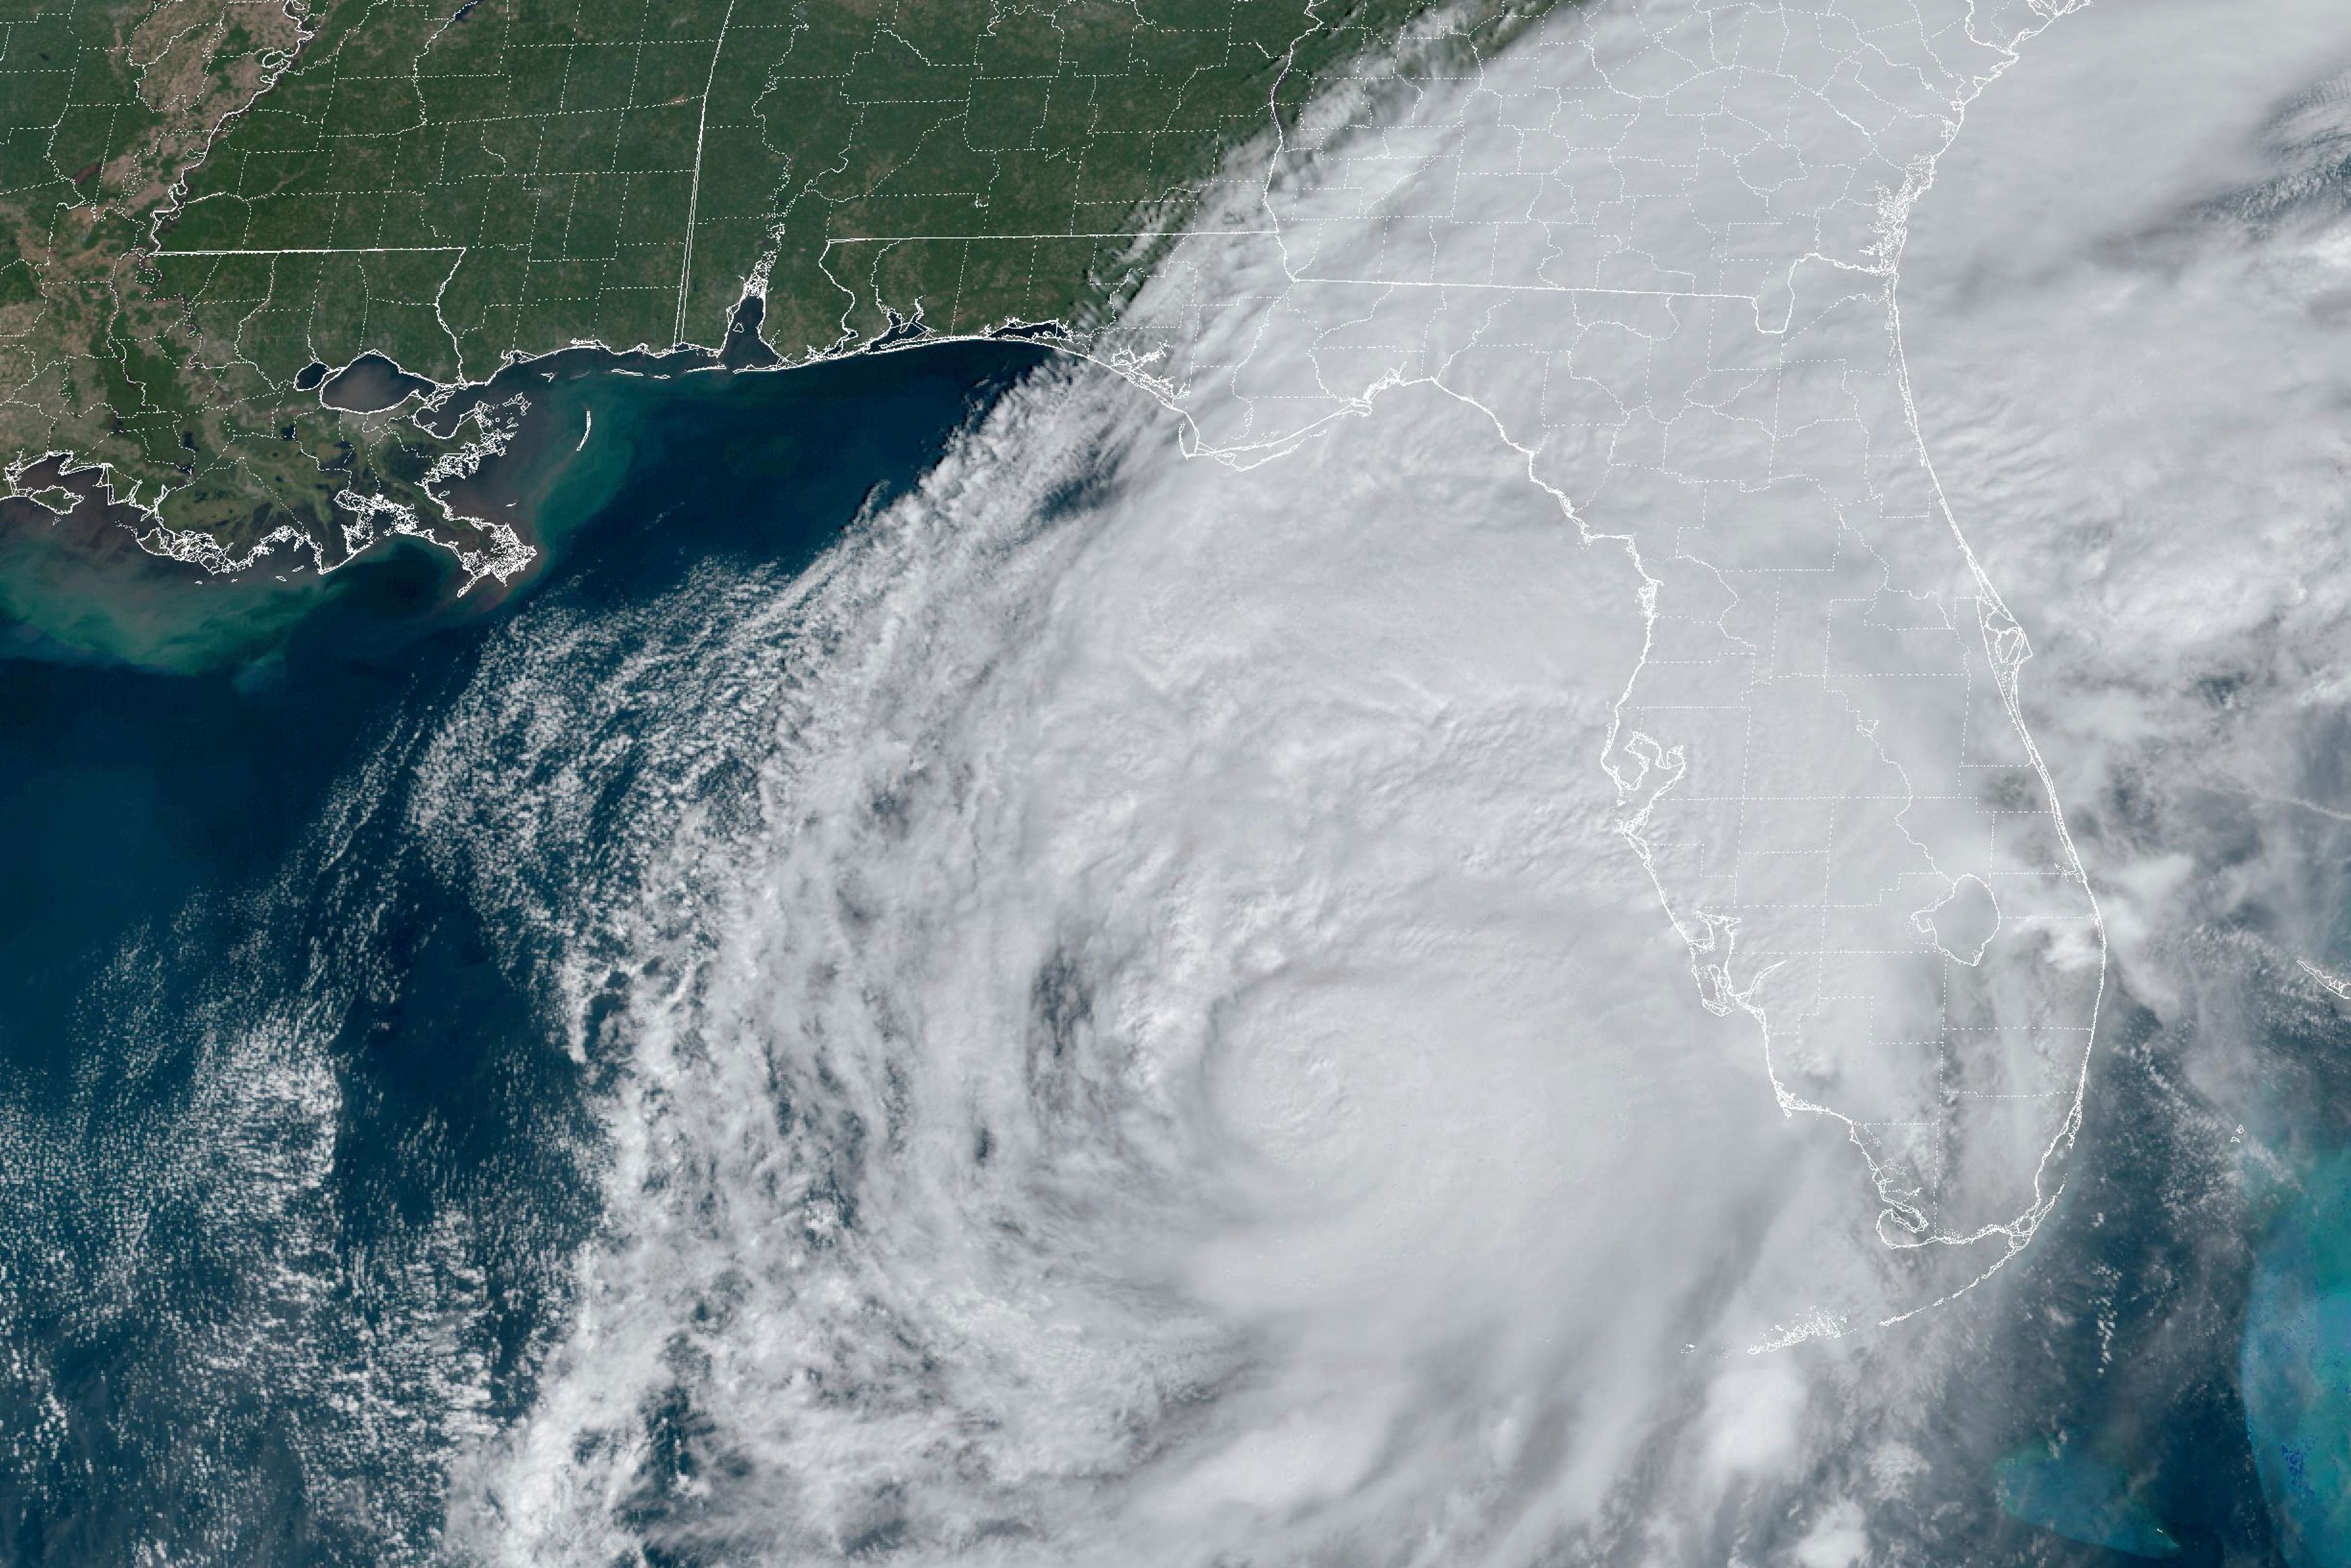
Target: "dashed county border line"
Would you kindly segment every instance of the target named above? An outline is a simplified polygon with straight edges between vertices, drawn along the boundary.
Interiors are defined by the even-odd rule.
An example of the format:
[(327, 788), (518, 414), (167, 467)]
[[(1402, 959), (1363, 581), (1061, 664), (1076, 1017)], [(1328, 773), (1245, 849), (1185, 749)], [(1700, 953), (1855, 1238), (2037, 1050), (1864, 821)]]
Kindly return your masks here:
[[(1276, 231), (1235, 229), (1192, 231), (1102, 231), (1078, 233), (1058, 231), (1020, 234), (924, 234), (834, 236), (825, 242), (827, 248), (849, 245), (943, 241), (967, 244), (1071, 239), (1144, 241), (1176, 237), (1180, 232), (1225, 236), (1270, 235)], [(172, 248), (161, 254), (167, 257), (201, 256), (260, 256), (298, 255), (345, 255), (452, 253), (471, 248), (463, 245), (434, 245), (431, 246)]]
[(454, 254), (466, 250), (466, 246), (443, 246), (345, 247), (281, 247), (266, 249), (245, 249), (241, 248), (175, 250), (167, 254), (173, 256), (259, 256), (421, 254)]
[[(1507, 292), (1569, 294), (1648, 298), (1730, 301), (1758, 305), (1758, 296), (1702, 290), (1655, 290), (1561, 284), (1499, 283), (1345, 277), (1307, 273), (1289, 277), (1289, 283), (1389, 288), (1432, 288)], [(1080, 234), (1059, 232), (968, 235), (925, 234), (834, 236), (825, 242), (827, 250), (859, 245), (887, 246), (916, 242), (949, 242), (964, 245), (1075, 239), (1144, 241), (1177, 237), (1178, 232), (1206, 237), (1277, 237), (1280, 231), (1268, 229), (1208, 229), (1190, 231), (1105, 231)], [(456, 254), (469, 248), (461, 245), (406, 246), (173, 249), (168, 256), (195, 257)]]
[(679, 277), (674, 341), (686, 342), (688, 299), (711, 97), (725, 48), (726, 34), (733, 19), (737, 0), (728, 0), (727, 10), (722, 18), (700, 102), (692, 178), (689, 190), (684, 251)]
[(1208, 217), (1269, 218), (1269, 238), (1179, 244), (1104, 344), (1143, 365), (1187, 423), (1188, 450), (1241, 465), (1269, 460), (1392, 389), (1426, 385), (1479, 410), (1571, 526), (1624, 570), (1648, 627), (1638, 661), (1623, 674), (1600, 766), (1617, 786), (1616, 830), (1646, 868), (1708, 1011), (1749, 1020), (1777, 1107), (1842, 1129), (1879, 1202), (1876, 1237), (1901, 1256), (1875, 1321), (1890, 1322), (1982, 1280), (2024, 1246), (2055, 1201), (2081, 1113), (2105, 975), (2104, 925), (2016, 693), (2029, 647), (1950, 517), (1917, 425), (1901, 351), (1896, 287), (1907, 215), (1971, 100), (2070, 0), (1818, 0), (1801, 7), (1700, 0), (1593, 0), (1385, 116), (1311, 120), (1266, 186)]
[[(1761, 308), (1757, 295), (1724, 291), (1644, 289), (1565, 284), (1349, 277), (1313, 273), (1292, 273), (1285, 280), (1290, 285), (1322, 285), (1386, 288), (1432, 288), (1541, 294), (1570, 294), (1650, 298), (1731, 301)], [(826, 242), (826, 250), (855, 245), (888, 246), (914, 242), (947, 242), (967, 245), (1068, 239), (1138, 240), (1192, 238), (1282, 238), (1280, 228), (1204, 228), (1177, 231), (1140, 231), (1081, 234), (1061, 233), (951, 235), (924, 234), (833, 236)]]
[[(1113, 320), (1188, 220), (1222, 191), (1235, 149), (1288, 124), (1322, 90), (1390, 61), (1433, 0), (1068, 0), (1044, 8), (963, 0), (152, 0), (130, 10), (33, 0), (0, 26), (0, 465), (37, 490), (47, 455), (94, 470), (150, 549), (225, 570), (252, 564), (263, 541), (335, 567), (392, 519), (504, 577), (530, 558), (503, 524), (447, 515), (434, 497), (455, 447), (402, 418), (324, 408), (297, 377), (374, 352), (444, 387), (479, 384), (515, 361), (589, 344), (612, 350), (720, 350), (746, 296), (762, 298), (761, 333), (787, 364), (857, 350), (919, 323), (941, 337), (1059, 325), (1076, 341)], [(1470, 54), (1514, 36), (1554, 0), (1489, 0), (1449, 35)]]

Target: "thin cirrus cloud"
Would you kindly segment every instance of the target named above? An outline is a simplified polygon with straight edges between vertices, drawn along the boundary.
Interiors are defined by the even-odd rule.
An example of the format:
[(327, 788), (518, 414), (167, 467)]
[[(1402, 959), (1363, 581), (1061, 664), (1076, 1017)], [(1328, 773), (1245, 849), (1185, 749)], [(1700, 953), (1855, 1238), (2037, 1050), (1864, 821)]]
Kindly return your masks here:
[[(1710, 1540), (1713, 1507), (1802, 1455), (1813, 1396), (1796, 1370), (1720, 1354), (1724, 1320), (1759, 1279), (1869, 1292), (1869, 1193), (1843, 1139), (1791, 1131), (1740, 1024), (1705, 1012), (1649, 883), (1611, 827), (1615, 794), (1596, 767), (1614, 695), (1594, 677), (1638, 658), (1630, 570), (1583, 542), (1476, 413), (1430, 391), (1401, 395), (1280, 464), (1249, 473), (1180, 459), (1165, 416), (1118, 383), (1081, 371), (1023, 388), (911, 498), (697, 659), (695, 685), (729, 690), (798, 624), (790, 722), (752, 737), (768, 810), (728, 835), (695, 822), (644, 850), (647, 906), (678, 897), (668, 866), (695, 866), (707, 918), (669, 936), (632, 915), (632, 1068), (617, 1100), (606, 1243), (582, 1261), (580, 1315), (524, 1425), (461, 1465), (466, 1538), (491, 1557), (601, 1559), (634, 1540), (818, 1561), (889, 1541), (909, 1560), (1207, 1562), (1236, 1552), (1388, 1562), (1528, 1561), (1570, 1539), (1614, 1539), (1628, 1488), (1696, 1496), (1685, 1528)], [(498, 712), (559, 712), (577, 650), (552, 626), (484, 674)], [(477, 713), (452, 730), (445, 798), (479, 804), (489, 750)], [(1082, 477), (1099, 498), (1071, 510), (1053, 497)], [(695, 1483), (666, 1473), (684, 1442)], [(1820, 1250), (1823, 1216), (1849, 1251)]]
[[(1462, 164), (1553, 73), (1641, 55), (1618, 7), (1402, 99), (1339, 103), (1283, 173), (1313, 250), (1198, 240), (1139, 309), (1128, 362), (1177, 413), (1083, 365), (1012, 392), (923, 485), (790, 584), (713, 571), (687, 592), (719, 629), (689, 636), (667, 609), (619, 627), (541, 612), (507, 638), (437, 747), (420, 828), (511, 843), (560, 831), (619, 697), (569, 680), (585, 642), (644, 639), (619, 681), (655, 713), (628, 874), (537, 913), (580, 950), (574, 1003), (623, 1044), (602, 1239), (580, 1259), (576, 1312), (528, 1415), (458, 1462), (457, 1535), (487, 1560), (601, 1562), (634, 1546), (759, 1560), (1469, 1563), (1862, 1561), (1983, 1478), (1936, 1468), (1932, 1436), (1970, 1332), (2013, 1277), (1885, 1332), (1835, 1336), (1938, 1299), (2011, 1255), (2055, 1189), (2067, 1082), (2032, 1087), (2060, 1119), (1942, 1125), (1942, 1166), (1843, 1103), (1899, 1105), (1849, 1045), (1763, 1033), (1805, 1000), (1704, 944), (1714, 894), (1622, 830), (1677, 737), (1627, 762), (1625, 708), (1661, 633), (1642, 610), (1646, 576), (1682, 636), (1769, 640), (1730, 610), (1761, 601), (1737, 511), (1677, 519), (1690, 493), (1595, 484), (1590, 422), (1546, 423), (1549, 361), (1475, 358), (1526, 326), (1489, 306), (1399, 319), (1443, 275), (1403, 277), (1394, 225), (1311, 206), (1377, 162), (1375, 218), (1426, 214), (1414, 181), (1445, 178), (1447, 215), (1505, 268), (1526, 192)], [(2143, 549), (2101, 553), (2064, 484), (2142, 497), (2221, 485), (2153, 459), (2189, 430), (2252, 457), (2320, 531), (2324, 370), (2293, 324), (2325, 316), (2326, 241), (2314, 217), (2246, 235), (2203, 217), (2264, 177), (2261, 129), (2301, 83), (2289, 50), (2230, 57), (2211, 120), (2169, 121), (2167, 162), (2004, 245), (2000, 220), (1938, 231), (1936, 214), (1997, 213), (2001, 162), (2140, 100), (2026, 89), (2066, 28), (2162, 56), (2186, 7), (2065, 16), (1977, 104), (1908, 251), (1902, 302), (1924, 434), (1984, 577), (1949, 532), (1841, 519), (1828, 535), (1878, 647), (1980, 660), (2012, 610), (2038, 649), (2021, 689), (2059, 800), (2085, 801), (2091, 873), (2126, 912), (2122, 956), (2143, 964), (2170, 852), (2106, 827), (2114, 760), (2219, 722), (2184, 705), (2207, 663), (2276, 658), (2334, 623), (2244, 548), (2148, 513)], [(2080, 1008), (2095, 957), (2082, 911), (2027, 896), (2018, 864), (1956, 859), (1975, 821), (1954, 813), (1860, 822), (1845, 862), (1921, 961), (1916, 915), (1986, 887), (1983, 1017)], [(1928, 484), (1885, 366), (1845, 421), (1787, 428), (1824, 486), (1841, 452), (1872, 486)], [(1677, 319), (1623, 311), (1531, 320), (1591, 340), (1595, 386), (1631, 444), (1679, 421), (1624, 399), (1625, 350), (1670, 371)], [(1787, 324), (1857, 355), (1885, 318), (1833, 267), (1793, 274)], [(1738, 433), (1756, 374), (1733, 349), (1670, 388), (1688, 430)], [(2136, 402), (2094, 392), (2148, 321), (2210, 375)], [(1865, 733), (1924, 800), (1935, 752), (1856, 696), (1821, 734)], [(2314, 786), (2283, 743), (2197, 785), (2301, 796)], [(535, 801), (499, 801), (518, 747), (574, 782)], [(2022, 741), (1998, 757), (2029, 814), (2053, 821)], [(2058, 388), (2092, 417), (2041, 419)]]
[[(2341, 73), (2351, 67), (2351, 26), (2334, 7), (2278, 1), (2238, 9), (2222, 27), (2205, 8), (2165, 3), (2098, 8), (2046, 38), (2026, 69), (1986, 95), (1917, 214), (1902, 293), (1922, 425), (1960, 523), (2033, 633), (2038, 653), (2025, 700), (2062, 779), (2134, 993), (2160, 1008), (2181, 1001), (2179, 955), (2163, 945), (2188, 926), (2252, 910), (2288, 951), (2325, 965), (2341, 957), (2327, 890), (2307, 880), (2312, 841), (2345, 806), (2334, 734), (2351, 598), (2341, 476), (2351, 452), (2343, 420), (2351, 249), (2346, 239)], [(2262, 839), (2257, 856), (2226, 841), (2246, 829)]]
[[(794, 583), (696, 584), (719, 633), (665, 605), (630, 627), (544, 614), (507, 640), (437, 746), (418, 831), (434, 840), (482, 836), (489, 881), (596, 792), (593, 737), (617, 711), (656, 716), (632, 752), (678, 760), (651, 772), (632, 888), (581, 890), (553, 923), (581, 951), (581, 1000), (610, 1008), (609, 949), (580, 939), (590, 907), (630, 956), (604, 1240), (581, 1260), (576, 1314), (528, 1417), (458, 1462), (457, 1535), (490, 1559), (605, 1561), (634, 1543), (811, 1562), (889, 1549), (909, 1561), (1211, 1561), (1533, 1562), (1574, 1542), (1707, 1559), (1728, 1529), (1803, 1532), (1763, 1483), (1803, 1461), (1821, 1416), (1808, 1365), (1742, 1349), (1883, 1311), (1888, 1290), (1867, 1166), (1837, 1124), (1782, 1115), (1750, 1019), (1708, 1012), (1601, 761), (1647, 632), (1631, 556), (1584, 538), (1483, 411), (1435, 387), (1400, 388), (1275, 462), (1247, 467), (1186, 459), (1177, 420), (1103, 371), (1081, 365), (1017, 390), (925, 482)], [(611, 689), (580, 690), (585, 644), (644, 640)], [(712, 804), (714, 752), (747, 767), (748, 797)], [(1311, 394), (1313, 361), (1270, 356), (1263, 376)], [(715, 695), (775, 693), (756, 726)], [(519, 799), (500, 779), (571, 779)]]

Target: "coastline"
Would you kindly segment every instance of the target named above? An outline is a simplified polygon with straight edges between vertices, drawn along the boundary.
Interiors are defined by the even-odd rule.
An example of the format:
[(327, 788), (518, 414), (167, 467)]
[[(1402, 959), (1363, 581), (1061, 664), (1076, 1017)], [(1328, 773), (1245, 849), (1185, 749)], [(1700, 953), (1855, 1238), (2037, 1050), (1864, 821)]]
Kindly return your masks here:
[(470, 675), (505, 622), (539, 597), (592, 619), (669, 592), (704, 569), (797, 571), (871, 506), (920, 482), (961, 429), (1050, 353), (1032, 345), (967, 343), (807, 367), (796, 374), (628, 375), (580, 359), (574, 377), (549, 381), (503, 455), (473, 478), (471, 497), (523, 518), (540, 551), (527, 580), (470, 594), (453, 556), (409, 538), (382, 543), (348, 572), (259, 572), (233, 583), (142, 551), (119, 517), (87, 500), (60, 516), (22, 497), (0, 503), (1, 803), (19, 823), (0, 864), (20, 894), (4, 919), (10, 961), (0, 965), (0, 1069), (47, 1082), (72, 1060), (57, 1050), (110, 955), (139, 930), (162, 930), (193, 898), (234, 893), (271, 873), (343, 781)]
[[(381, 604), (390, 577), (410, 636), (493, 615), (532, 592), (627, 489), (629, 504), (665, 510), (672, 498), (632, 477), (640, 458), (640, 426), (674, 403), (723, 414), (761, 409), (785, 423), (835, 398), (871, 399), (904, 381), (935, 402), (941, 378), (975, 377), (988, 395), (1050, 354), (1055, 335), (1033, 328), (976, 338), (913, 333), (823, 359), (787, 364), (758, 337), (756, 297), (738, 311), (721, 350), (689, 346), (661, 354), (580, 345), (511, 363), (483, 382), (408, 392), (388, 410), (449, 447), (429, 491), (451, 517), (502, 538), (494, 559), (454, 547), (418, 518), (358, 510), (350, 556), (323, 567), (294, 549), (261, 548), (239, 559), (163, 537), (147, 507), (113, 497), (104, 467), (69, 468), (67, 455), (48, 454), (13, 475), (17, 493), (0, 498), (0, 657), (125, 665), (161, 674), (205, 674), (267, 662), (299, 628), (354, 597)], [(353, 367), (322, 367), (313, 382), (324, 396)], [(387, 361), (378, 374), (420, 381)], [(672, 422), (665, 441), (692, 437)]]

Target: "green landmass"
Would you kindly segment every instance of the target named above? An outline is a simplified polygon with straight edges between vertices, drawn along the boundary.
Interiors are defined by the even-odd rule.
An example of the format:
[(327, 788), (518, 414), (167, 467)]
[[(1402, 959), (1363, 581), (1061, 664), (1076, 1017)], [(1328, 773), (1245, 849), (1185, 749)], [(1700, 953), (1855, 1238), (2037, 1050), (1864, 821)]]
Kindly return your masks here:
[(102, 465), (112, 497), (135, 508), (145, 549), (223, 571), (335, 566), (392, 528), (457, 550), (468, 571), (507, 578), (529, 558), (513, 534), (446, 513), (434, 484), (479, 425), (438, 441), (398, 411), (351, 414), (319, 406), (317, 371), (372, 350), (442, 384), (482, 382), (514, 360), (589, 342), (615, 350), (718, 346), (746, 290), (765, 296), (764, 336), (790, 361), (852, 350), (914, 322), (957, 335), (1050, 321), (1081, 333), (1103, 320), (1154, 259), (1153, 239), (1196, 208), (1231, 149), (1395, 36), (1430, 0), (1071, 0), (1033, 6), (945, 0), (172, 0), (157, 4), (0, 2), (0, 437), (13, 491), (57, 499), (57, 469)]

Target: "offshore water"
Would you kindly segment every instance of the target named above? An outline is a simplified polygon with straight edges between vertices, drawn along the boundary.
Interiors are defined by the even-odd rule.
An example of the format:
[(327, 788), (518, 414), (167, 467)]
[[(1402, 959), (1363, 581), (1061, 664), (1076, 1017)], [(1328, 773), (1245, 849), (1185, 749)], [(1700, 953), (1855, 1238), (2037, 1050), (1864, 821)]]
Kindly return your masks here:
[[(0, 645), (36, 650), (0, 664), (0, 1562), (130, 1563), (168, 1543), (172, 1562), (369, 1563), (432, 1556), (443, 1491), (435, 1456), (528, 1399), (533, 1355), (562, 1305), (566, 1258), (592, 1226), (589, 1068), (548, 1035), (534, 1007), (548, 957), (483, 919), (455, 865), (412, 825), (413, 763), (446, 706), (517, 617), (597, 614), (665, 593), (716, 561), (791, 570), (811, 559), (866, 507), (914, 483), (966, 423), (1045, 353), (1029, 346), (958, 343), (787, 372), (651, 378), (590, 371), (538, 390), (533, 438), (485, 477), (519, 508), (549, 557), (530, 584), (501, 603), (458, 598), (442, 555), (410, 544), (340, 573), (259, 631), (232, 622), (193, 674), (59, 656), (55, 638), (0, 627)], [(144, 583), (183, 650), (227, 587)]]
[[(959, 344), (785, 373), (643, 378), (582, 365), (536, 389), (534, 423), (481, 497), (513, 510), (549, 559), (519, 593), (460, 599), (440, 555), (408, 547), (292, 596), (264, 624), (227, 624), (188, 674), (47, 653), (0, 661), (0, 1560), (63, 1564), (167, 1561), (285, 1564), (447, 1562), (448, 1465), (532, 1403), (542, 1360), (574, 1312), (572, 1259), (595, 1233), (606, 1054), (549, 1026), (567, 951), (481, 892), (483, 868), (432, 826), (454, 811), (431, 768), (502, 644), (527, 638), (578, 649), (572, 699), (542, 718), (574, 730), (542, 750), (606, 756), (575, 773), (511, 775), (517, 797), (588, 787), (496, 872), (575, 920), (623, 814), (661, 795), (631, 783), (675, 759), (626, 755), (647, 703), (678, 702), (697, 664), (647, 677), (643, 665), (692, 643), (544, 636), (549, 626), (642, 626), (648, 603), (726, 606), (727, 581), (788, 578), (868, 509), (911, 485), (991, 398), (1043, 358), (1031, 348)], [(1952, 1563), (2344, 1563), (2346, 1270), (2351, 1078), (2338, 1016), (2286, 1009), (2261, 1020), (2279, 1103), (2231, 1111), (2294, 1164), (2248, 1182), (2167, 1087), (2189, 1042), (2128, 1023), (2100, 1061), (2081, 1174), (2013, 1281), (2025, 1309), (1985, 1320), (1967, 1396), (1945, 1410), (1916, 1532)], [(655, 1440), (615, 1520), (672, 1542), (707, 1483), (696, 1412), (684, 1400), (646, 1418)], [(735, 1561), (648, 1543), (648, 1563)]]

